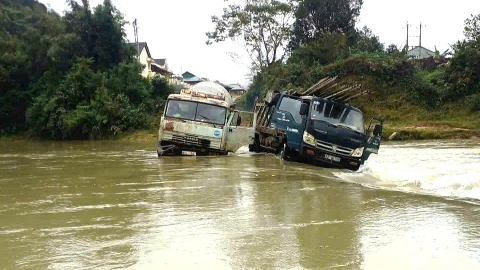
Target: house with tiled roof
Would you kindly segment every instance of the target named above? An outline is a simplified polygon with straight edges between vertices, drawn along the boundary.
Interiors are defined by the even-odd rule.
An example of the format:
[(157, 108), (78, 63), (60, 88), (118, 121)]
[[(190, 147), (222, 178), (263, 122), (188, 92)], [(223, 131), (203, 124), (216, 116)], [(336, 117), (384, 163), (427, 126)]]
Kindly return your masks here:
[(153, 59), (148, 46), (147, 42), (139, 42), (137, 47), (137, 43), (128, 43), (137, 48), (138, 52), (138, 59), (141, 64), (144, 65), (144, 69), (142, 71), (142, 76), (150, 78), (156, 73), (169, 77), (173, 74), (168, 68), (166, 64), (166, 59)]
[(168, 68), (168, 66), (166, 58), (161, 58), (159, 59), (154, 59), (154, 61), (157, 65), (166, 70), (170, 70)]
[(182, 74), (183, 80), (183, 82), (189, 84), (189, 85), (193, 85), (199, 82), (203, 81), (205, 80), (197, 76), (190, 72), (187, 71)]
[(410, 49), (407, 53), (407, 55), (412, 57), (415, 59), (424, 59), (426, 58), (435, 56), (435, 52), (432, 51), (422, 46), (415, 46), (414, 48)]

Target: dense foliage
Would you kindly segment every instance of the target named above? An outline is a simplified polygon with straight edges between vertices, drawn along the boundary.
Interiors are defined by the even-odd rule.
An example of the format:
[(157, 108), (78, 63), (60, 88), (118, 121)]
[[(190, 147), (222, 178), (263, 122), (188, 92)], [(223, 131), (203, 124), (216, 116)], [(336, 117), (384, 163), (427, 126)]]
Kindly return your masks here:
[(80, 4), (73, 0), (67, 1), (69, 8), (62, 16), (47, 8), (36, 0), (5, 0), (0, 3), (0, 83), (0, 134), (28, 131), (31, 135), (54, 139), (83, 139), (108, 137), (124, 131), (148, 127), (152, 122), (150, 118), (158, 111), (156, 100), (164, 95), (168, 87), (163, 79), (155, 78), (153, 83), (140, 75), (141, 67), (135, 57), (136, 49), (128, 45), (124, 29), (125, 21), (122, 14), (113, 6), (110, 0), (105, 0), (102, 5), (90, 8), (88, 0), (83, 0)]
[[(107, 0), (95, 7), (90, 7), (88, 0), (68, 0), (69, 9), (61, 16), (35, 0), (1, 0), (0, 5), (0, 135), (27, 132), (31, 135), (52, 139), (84, 139), (109, 137), (125, 131), (150, 127), (158, 123), (152, 119), (162, 110), (162, 100), (174, 90), (163, 77), (156, 76), (149, 80), (140, 75), (141, 66), (135, 58), (136, 48), (128, 45), (124, 28), (126, 23), (122, 14)], [(256, 97), (262, 97), (267, 90), (305, 89), (326, 76), (338, 76), (361, 83), (375, 93), (375, 98), (386, 100), (400, 95), (410, 102), (429, 110), (452, 102), (480, 113), (480, 15), (473, 15), (465, 20), (465, 39), (457, 41), (452, 47), (451, 58), (444, 64), (425, 65), (407, 57), (405, 49), (391, 44), (385, 47), (368, 27), (357, 28), (356, 22), (363, 4), (363, 0), (243, 0), (243, 5), (229, 3), (222, 16), (213, 16), (214, 31), (207, 33), (208, 43), (217, 42), (230, 38), (240, 42), (250, 54), (255, 76), (249, 90), (239, 103), (249, 109)], [(439, 61), (449, 54), (448, 50), (442, 54), (437, 51), (431, 62)]]
[[(282, 90), (292, 89), (301, 90), (312, 85), (325, 76), (336, 76), (361, 83), (379, 96), (383, 100), (393, 97), (404, 96), (411, 102), (427, 109), (433, 109), (450, 102), (460, 103), (475, 111), (480, 111), (480, 14), (465, 20), (465, 39), (457, 42), (452, 48), (454, 52), (452, 57), (448, 59), (448, 50), (441, 55), (437, 50), (434, 57), (430, 59), (430, 67), (426, 68), (426, 64), (407, 56), (406, 48), (400, 49), (394, 44), (385, 47), (366, 25), (360, 29), (354, 27), (363, 1), (343, 0), (298, 0), (294, 11), (295, 19), (292, 25), (293, 32), (291, 36), (289, 56), (286, 61), (277, 61), (265, 67), (255, 75), (250, 89), (240, 102), (246, 108), (251, 108), (256, 97), (263, 96), (267, 90), (277, 89)], [(434, 64), (441, 60), (449, 60), (444, 64)]]

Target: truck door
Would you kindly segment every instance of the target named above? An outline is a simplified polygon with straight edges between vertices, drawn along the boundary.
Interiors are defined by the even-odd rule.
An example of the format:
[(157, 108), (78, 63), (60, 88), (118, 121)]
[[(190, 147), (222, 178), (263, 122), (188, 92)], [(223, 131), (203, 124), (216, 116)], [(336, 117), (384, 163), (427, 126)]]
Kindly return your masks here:
[[(235, 111), (233, 115), (225, 127), (226, 127), (226, 142), (225, 149), (230, 152), (236, 152), (239, 148), (243, 146), (247, 146), (253, 144), (255, 132), (253, 127), (250, 123), (249, 126), (244, 126), (242, 125), (245, 121), (242, 122), (242, 119), (239, 111)], [(252, 112), (241, 112), (250, 114), (249, 116), (255, 117)], [(256, 119), (252, 119), (254, 125)]]
[(271, 127), (282, 130), (287, 134), (287, 146), (291, 149), (299, 149), (305, 127), (304, 118), (300, 113), (300, 108), (303, 100), (294, 97), (288, 96), (283, 96), (280, 101), (280, 103), (275, 111), (272, 116), (271, 121)]
[[(381, 138), (383, 130), (383, 120), (374, 118), (372, 118), (370, 122), (369, 126), (367, 130), (367, 140), (364, 147), (364, 151), (361, 160), (362, 165), (369, 157), (373, 152), (374, 154), (378, 154), (381, 142)], [(378, 122), (373, 126), (373, 130), (372, 131), (372, 126), (374, 122)]]

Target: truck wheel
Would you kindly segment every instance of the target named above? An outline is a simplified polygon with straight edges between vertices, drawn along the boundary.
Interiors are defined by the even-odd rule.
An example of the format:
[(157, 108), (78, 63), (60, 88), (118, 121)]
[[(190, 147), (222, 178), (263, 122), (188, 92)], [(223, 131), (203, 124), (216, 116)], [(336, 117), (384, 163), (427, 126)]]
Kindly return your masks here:
[(358, 171), (361, 165), (360, 162), (358, 165), (350, 167), (350, 170), (354, 171)]
[(290, 160), (290, 158), (288, 156), (289, 153), (289, 149), (286, 142), (284, 144), (283, 142), (280, 152), (280, 157), (285, 160)]
[(258, 137), (259, 136), (255, 136), (254, 143), (250, 145), (249, 146), (249, 151), (252, 152), (258, 153), (261, 152), (260, 143)]

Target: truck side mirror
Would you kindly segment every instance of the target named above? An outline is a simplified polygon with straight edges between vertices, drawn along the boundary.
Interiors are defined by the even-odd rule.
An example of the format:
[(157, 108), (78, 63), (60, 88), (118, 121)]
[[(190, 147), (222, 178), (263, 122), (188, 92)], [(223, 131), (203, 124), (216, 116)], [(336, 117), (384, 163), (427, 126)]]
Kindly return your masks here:
[(241, 124), (242, 119), (239, 113), (238, 115), (236, 125), (238, 126), (242, 125)]
[(303, 116), (307, 114), (308, 109), (308, 105), (306, 103), (302, 103), (300, 107), (300, 112), (299, 110), (300, 115), (302, 115)]
[(376, 124), (373, 131), (373, 135), (375, 136), (379, 136), (382, 132), (382, 126), (380, 124)]

